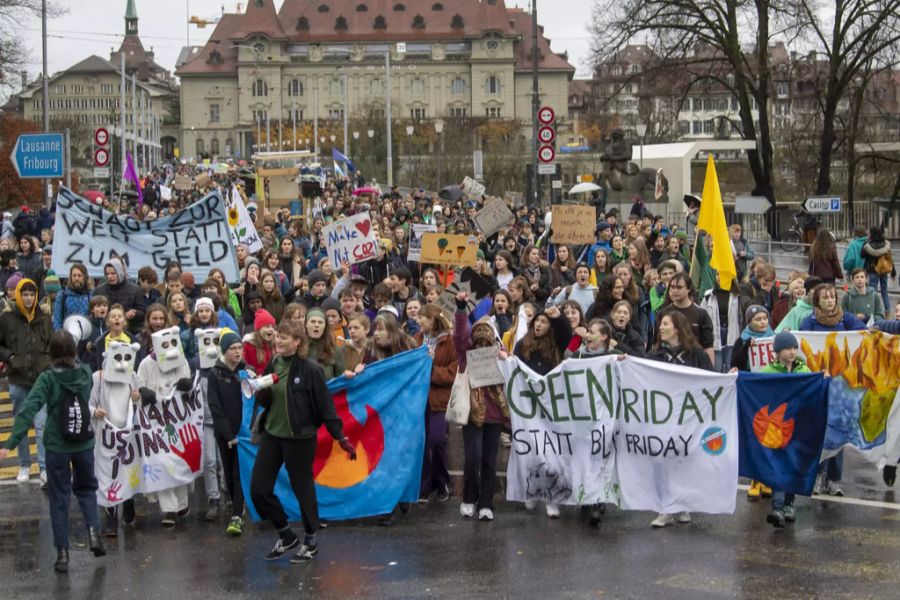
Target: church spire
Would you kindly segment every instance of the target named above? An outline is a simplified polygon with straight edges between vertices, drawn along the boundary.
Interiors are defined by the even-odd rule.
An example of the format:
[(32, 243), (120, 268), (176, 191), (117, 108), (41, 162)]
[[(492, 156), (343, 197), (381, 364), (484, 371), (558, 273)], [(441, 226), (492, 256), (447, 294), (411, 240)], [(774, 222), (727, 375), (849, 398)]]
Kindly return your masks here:
[(128, 0), (127, 5), (125, 18), (126, 28), (126, 36), (133, 35), (138, 35), (138, 16), (135, 5), (135, 0)]

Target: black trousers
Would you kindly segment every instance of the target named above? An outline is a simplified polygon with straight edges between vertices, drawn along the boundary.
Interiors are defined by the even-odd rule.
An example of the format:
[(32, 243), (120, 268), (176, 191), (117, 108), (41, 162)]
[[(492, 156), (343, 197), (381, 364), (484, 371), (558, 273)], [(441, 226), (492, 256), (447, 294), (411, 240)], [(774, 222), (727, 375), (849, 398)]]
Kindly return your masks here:
[(231, 447), (228, 446), (228, 441), (217, 437), (216, 440), (222, 462), (225, 486), (231, 500), (233, 508), (232, 512), (232, 516), (241, 517), (244, 510), (244, 500), (243, 489), (241, 484), (240, 471), (237, 446)]
[(476, 504), (476, 509), (488, 508), (493, 509), (493, 498), (496, 488), (496, 468), (502, 429), (502, 425), (493, 423), (484, 423), (481, 428), (470, 424), (463, 427), (464, 451), (463, 497), (463, 503)]
[(309, 535), (315, 534), (319, 527), (318, 511), (313, 471), (313, 463), (317, 441), (315, 437), (301, 440), (277, 438), (264, 433), (261, 437), (258, 453), (251, 477), (251, 499), (259, 515), (270, 522), (279, 530), (287, 526), (288, 521), (282, 505), (274, 493), (277, 476), (282, 464), (285, 466), (294, 493), (299, 501), (305, 533)]

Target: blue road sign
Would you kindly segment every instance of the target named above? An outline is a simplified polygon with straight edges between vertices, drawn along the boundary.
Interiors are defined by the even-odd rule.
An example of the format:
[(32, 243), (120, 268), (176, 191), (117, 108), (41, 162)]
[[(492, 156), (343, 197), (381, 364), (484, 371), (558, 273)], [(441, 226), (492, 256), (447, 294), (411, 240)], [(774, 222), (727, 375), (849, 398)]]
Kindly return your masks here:
[(65, 167), (65, 135), (61, 133), (20, 134), (11, 154), (10, 158), (20, 178), (54, 178), (63, 176)]

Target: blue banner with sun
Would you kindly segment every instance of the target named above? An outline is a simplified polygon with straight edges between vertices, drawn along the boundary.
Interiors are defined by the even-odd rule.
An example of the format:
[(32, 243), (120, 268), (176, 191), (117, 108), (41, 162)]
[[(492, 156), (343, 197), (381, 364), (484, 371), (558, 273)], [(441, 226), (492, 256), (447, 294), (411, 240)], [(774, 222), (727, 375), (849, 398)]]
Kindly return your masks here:
[[(316, 455), (313, 467), (320, 519), (341, 520), (375, 516), (390, 513), (399, 502), (415, 502), (418, 497), (425, 443), (425, 408), (430, 382), (432, 360), (425, 348), (418, 348), (366, 366), (364, 371), (351, 380), (340, 376), (328, 382), (337, 412), (343, 422), (344, 434), (357, 449), (357, 461), (350, 461), (348, 456), (322, 427), (319, 431)], [(253, 520), (260, 520), (250, 497), (250, 479), (258, 448), (250, 440), (250, 426), (254, 401), (245, 397), (243, 422), (238, 436), (241, 482), (248, 511)], [(299, 504), (291, 488), (286, 471), (282, 467), (276, 485), (276, 493), (291, 521), (300, 520)]]

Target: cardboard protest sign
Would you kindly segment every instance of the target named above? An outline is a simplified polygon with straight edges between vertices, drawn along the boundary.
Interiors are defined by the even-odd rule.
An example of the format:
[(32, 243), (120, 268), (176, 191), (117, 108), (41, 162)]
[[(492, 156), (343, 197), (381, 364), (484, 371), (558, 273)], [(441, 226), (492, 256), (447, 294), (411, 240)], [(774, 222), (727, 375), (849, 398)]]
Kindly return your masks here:
[(484, 185), (471, 178), (466, 176), (460, 188), (469, 198), (474, 199), (480, 198), (485, 193), (486, 189)]
[(486, 201), (482, 210), (477, 213), (474, 219), (480, 230), (488, 237), (510, 223), (514, 220), (514, 216), (507, 206), (506, 202), (499, 198), (493, 197)]
[(422, 235), (429, 232), (436, 233), (436, 225), (432, 224), (412, 224), (407, 257), (408, 261), (413, 262), (419, 262), (421, 257), (422, 239)]
[(194, 184), (197, 189), (201, 191), (205, 190), (209, 183), (209, 175), (205, 173), (201, 173), (196, 176), (194, 180)]
[(493, 291), (491, 283), (471, 268), (468, 267), (457, 273), (456, 277), (438, 298), (438, 303), (447, 314), (452, 316), (456, 309), (455, 295), (463, 290), (469, 294), (467, 310), (470, 314), (482, 300), (491, 296)]
[(552, 210), (552, 242), (567, 244), (591, 244), (596, 240), (594, 235), (596, 215), (595, 209), (591, 206), (569, 205), (553, 205)]
[(193, 187), (193, 181), (190, 176), (182, 175), (176, 175), (174, 178), (172, 187), (177, 190), (182, 191), (190, 191)]
[(473, 349), (466, 352), (467, 365), (466, 370), (468, 377), (470, 388), (474, 389), (491, 385), (497, 385), (505, 383), (504, 378), (497, 365), (497, 355), (498, 349), (496, 345), (488, 347)]
[(478, 246), (478, 238), (474, 236), (451, 234), (423, 233), (422, 238), (421, 263), (462, 266), (471, 266), (476, 263)]
[(263, 245), (253, 222), (245, 206), (241, 195), (236, 186), (232, 186), (231, 192), (225, 198), (229, 225), (233, 242), (235, 246), (242, 244), (246, 245), (250, 253), (255, 253), (263, 249)]
[(369, 212), (363, 212), (337, 221), (328, 226), (324, 230), (328, 255), (334, 265), (340, 266), (344, 261), (354, 264), (366, 261), (376, 257), (377, 251), (377, 243)]
[(202, 282), (213, 267), (220, 267), (229, 281), (239, 281), (240, 275), (223, 199), (219, 192), (215, 191), (173, 215), (150, 221), (139, 221), (131, 216), (109, 212), (62, 186), (58, 192), (52, 268), (61, 273), (67, 273), (74, 262), (84, 263), (91, 277), (104, 277), (104, 265), (115, 257), (122, 258), (130, 277), (136, 278), (139, 269), (146, 265), (162, 271), (171, 260), (180, 261), (183, 271), (191, 273)]
[(750, 370), (754, 372), (759, 372), (770, 363), (775, 360), (774, 349), (774, 337), (768, 337), (764, 338), (750, 338), (749, 358)]

